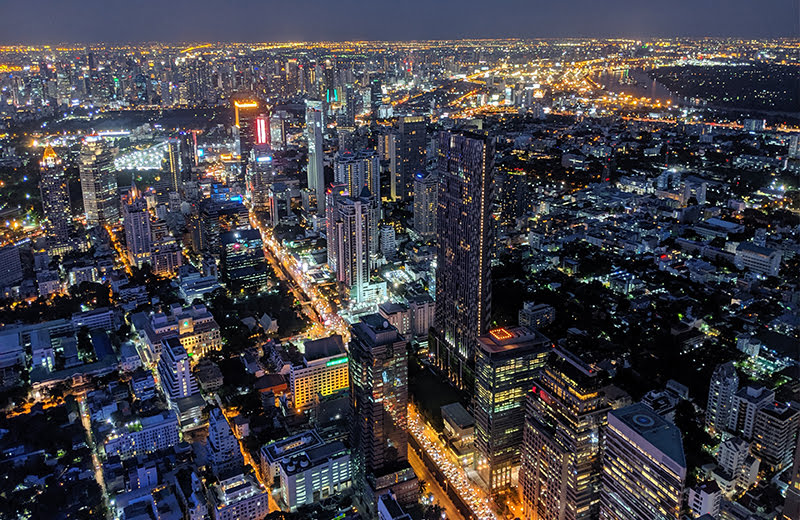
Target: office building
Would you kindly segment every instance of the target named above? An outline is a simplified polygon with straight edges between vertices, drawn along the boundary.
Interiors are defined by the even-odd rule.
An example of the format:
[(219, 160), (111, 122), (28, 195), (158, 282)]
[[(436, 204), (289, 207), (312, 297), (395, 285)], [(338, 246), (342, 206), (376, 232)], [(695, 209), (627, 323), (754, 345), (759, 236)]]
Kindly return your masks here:
[(800, 517), (800, 435), (797, 440), (797, 447), (794, 456), (794, 461), (790, 476), (790, 484), (786, 492), (786, 497), (783, 508), (781, 520), (794, 520)]
[(379, 495), (393, 489), (402, 505), (415, 502), (418, 494), (416, 478), (407, 461), (408, 358), (407, 353), (407, 341), (381, 315), (373, 314), (362, 317), (360, 321), (351, 327), (350, 358), (350, 397), (353, 416), (350, 443), (354, 459), (354, 477), (368, 508), (372, 509)]
[(338, 393), (349, 388), (349, 368), (347, 355), (341, 335), (334, 335), (329, 337), (305, 342), (302, 364), (295, 364), (291, 366), (289, 376), (290, 388), (293, 398), (295, 408), (299, 410), (305, 410), (315, 405), (319, 398)]
[(335, 441), (307, 449), (280, 461), (279, 468), (281, 498), (291, 512), (296, 511), (298, 507), (314, 504), (343, 492), (350, 488), (352, 480), (350, 452), (341, 441)]
[(322, 215), (325, 210), (325, 189), (324, 166), (323, 117), (324, 119), (322, 101), (306, 100), (306, 107), (305, 120), (306, 124), (305, 133), (308, 145), (307, 187), (316, 196), (317, 214)]
[(401, 191), (400, 196), (401, 200), (407, 200), (413, 196), (413, 180), (416, 174), (426, 170), (426, 122), (423, 116), (407, 116), (400, 118), (398, 123), (397, 140), (398, 168), (399, 186)]
[(72, 221), (68, 183), (64, 166), (62, 161), (49, 144), (45, 149), (40, 164), (40, 191), (42, 203), (43, 215), (46, 220), (45, 227), (48, 244), (48, 251), (53, 254), (60, 255), (73, 249), (70, 238), (71, 238)]
[(419, 235), (426, 239), (430, 239), (434, 237), (436, 233), (437, 196), (438, 192), (438, 176), (432, 172), (418, 172), (414, 175), (413, 190), (414, 194), (413, 209), (413, 228)]
[(679, 429), (641, 402), (609, 413), (604, 444), (602, 484), (599, 519), (604, 520), (680, 519), (687, 468)]
[(116, 172), (114, 171), (113, 158), (111, 151), (102, 139), (97, 136), (89, 136), (84, 139), (79, 157), (80, 180), (87, 223), (87, 227), (114, 225), (119, 221), (119, 201)]
[(24, 275), (22, 265), (19, 248), (17, 244), (7, 244), (0, 247), (0, 289), (6, 288), (14, 285), (22, 280)]
[(127, 254), (130, 265), (140, 267), (145, 263), (151, 263), (152, 240), (150, 216), (145, 199), (140, 194), (134, 184), (128, 193), (128, 199), (123, 208), (123, 221), (125, 232)]
[(238, 138), (239, 157), (245, 161), (249, 156), (254, 144), (255, 138), (255, 121), (256, 117), (260, 112), (260, 106), (257, 100), (238, 99), (233, 101), (234, 115), (234, 129)]
[(741, 242), (737, 248), (735, 254), (734, 262), (737, 268), (742, 269), (746, 269), (762, 276), (778, 276), (780, 270), (782, 255), (781, 251), (765, 247), (749, 242)]
[(518, 319), (519, 325), (537, 330), (550, 324), (555, 320), (555, 308), (546, 304), (537, 304), (534, 302), (525, 302), (522, 309), (518, 313)]
[(366, 151), (352, 152), (348, 151), (338, 153), (335, 158), (334, 165), (334, 182), (347, 186), (348, 193), (352, 196), (356, 196), (361, 193), (365, 185), (372, 194), (380, 194), (380, 167), (378, 155), (375, 151)]
[(556, 350), (552, 354), (540, 376), (536, 379), (527, 397), (520, 477), (525, 518), (531, 520), (589, 520), (599, 517), (600, 481), (602, 473), (602, 431), (610, 408), (602, 390), (607, 378), (596, 368), (587, 364), (571, 353), (564, 350)]
[(213, 408), (209, 414), (209, 423), (207, 445), (209, 463), (216, 477), (222, 479), (240, 473), (244, 463), (238, 441), (234, 435), (226, 418), (220, 408)]
[(223, 250), (221, 264), (223, 278), (235, 292), (241, 289), (257, 289), (263, 287), (268, 282), (268, 276), (263, 241), (258, 229), (245, 229), (223, 233), (220, 238)]
[(270, 120), (267, 114), (259, 114), (255, 119), (255, 140), (254, 138), (255, 145), (261, 146), (262, 145), (268, 145), (271, 141)]
[(475, 420), (460, 403), (456, 402), (440, 407), (442, 417), (443, 427), (443, 434), (448, 447), (453, 454), (463, 466), (473, 465), (474, 457)]
[(269, 512), (269, 503), (268, 490), (263, 489), (252, 475), (239, 474), (219, 482), (211, 486), (209, 493), (214, 520), (262, 520)]
[(771, 402), (757, 410), (753, 430), (752, 454), (761, 459), (762, 467), (769, 468), (770, 471), (776, 471), (787, 467), (792, 464), (792, 457), (798, 432), (800, 428), (800, 412), (787, 404), (775, 402)]
[(479, 337), (475, 363), (475, 389), (473, 399), (473, 406), (475, 417), (475, 454), (477, 470), (483, 484), (492, 494), (510, 486), (517, 481), (525, 418), (524, 405), (525, 397), (538, 373), (543, 367), (552, 343), (538, 332), (521, 327), (510, 327), (491, 330), (487, 335)]
[(753, 433), (756, 417), (758, 410), (766, 406), (775, 400), (775, 392), (764, 387), (753, 387), (749, 386), (740, 389), (735, 393), (732, 402), (728, 428), (732, 432), (741, 435), (745, 440), (749, 441), (753, 439)]
[(717, 366), (713, 372), (709, 388), (705, 420), (706, 428), (715, 433), (719, 433), (727, 429), (729, 426), (734, 397), (738, 389), (739, 380), (736, 370), (732, 362), (728, 362)]
[(439, 137), (439, 183), (436, 231), (437, 242), (436, 289), (436, 302), (433, 344), (429, 347), (434, 355), (435, 364), (455, 383), (462, 387), (470, 388), (472, 379), (471, 375), (477, 338), (488, 330), (491, 308), (490, 238), (491, 234), (491, 176), (494, 154), (492, 142), (485, 135), (468, 132), (455, 133), (442, 132)]

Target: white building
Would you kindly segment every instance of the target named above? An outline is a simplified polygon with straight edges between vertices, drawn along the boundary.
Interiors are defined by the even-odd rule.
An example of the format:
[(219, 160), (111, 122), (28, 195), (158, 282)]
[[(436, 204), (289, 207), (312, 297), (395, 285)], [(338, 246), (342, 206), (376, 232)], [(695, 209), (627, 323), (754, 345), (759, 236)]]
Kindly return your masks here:
[(742, 435), (745, 440), (752, 440), (757, 411), (775, 400), (775, 392), (764, 387), (754, 387), (748, 386), (737, 391), (732, 400), (731, 413), (729, 419), (728, 430)]
[(297, 507), (314, 503), (341, 492), (351, 486), (351, 467), (349, 450), (339, 440), (327, 444), (306, 450), (294, 456), (283, 459), (279, 464), (280, 470), (281, 495), (285, 504), (289, 507), (290, 511), (295, 511)]
[(213, 486), (209, 492), (213, 506), (212, 510), (214, 520), (262, 520), (269, 512), (268, 491), (264, 490), (252, 476), (241, 474), (221, 481)]
[(722, 498), (722, 494), (720, 488), (714, 480), (700, 483), (688, 490), (688, 504), (695, 518), (708, 514), (716, 517), (719, 513)]
[(178, 428), (178, 421), (171, 412), (165, 411), (159, 414), (137, 420), (115, 429), (105, 440), (104, 449), (106, 456), (119, 455), (122, 460), (144, 454), (164, 450), (176, 445), (179, 441)]
[(728, 362), (717, 366), (713, 372), (709, 388), (708, 398), (708, 402), (706, 410), (706, 428), (715, 432), (721, 432), (729, 427), (730, 417), (732, 413), (733, 399), (738, 389), (739, 380), (736, 370), (732, 362)]
[(781, 264), (781, 251), (759, 246), (755, 244), (747, 242), (743, 242), (737, 247), (734, 262), (737, 268), (743, 269), (747, 269), (755, 273), (765, 276), (778, 276)]

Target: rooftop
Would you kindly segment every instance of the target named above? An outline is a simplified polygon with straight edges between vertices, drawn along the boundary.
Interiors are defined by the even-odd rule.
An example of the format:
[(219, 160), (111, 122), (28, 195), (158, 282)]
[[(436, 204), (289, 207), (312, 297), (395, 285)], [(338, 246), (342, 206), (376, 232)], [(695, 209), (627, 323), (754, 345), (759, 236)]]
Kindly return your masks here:
[(644, 403), (637, 403), (627, 407), (609, 412), (609, 426), (614, 422), (622, 423), (680, 466), (685, 471), (686, 463), (680, 430), (674, 425), (659, 415)]

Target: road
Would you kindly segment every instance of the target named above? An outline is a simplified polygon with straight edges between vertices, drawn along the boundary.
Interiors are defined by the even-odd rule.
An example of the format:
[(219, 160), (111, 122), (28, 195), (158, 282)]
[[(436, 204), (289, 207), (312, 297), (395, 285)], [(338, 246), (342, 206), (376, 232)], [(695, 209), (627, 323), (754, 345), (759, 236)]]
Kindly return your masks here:
[(418, 478), (427, 482), (427, 492), (432, 493), (436, 504), (444, 508), (447, 520), (463, 520), (464, 517), (459, 513), (451, 501), (422, 462), (414, 449), (409, 446), (408, 453), (408, 461)]
[(91, 424), (91, 420), (84, 396), (78, 396), (79, 411), (82, 424), (86, 432), (88, 444), (92, 454), (92, 462), (94, 469), (95, 478), (101, 490), (106, 509), (106, 519), (115, 518), (114, 511), (109, 502), (109, 496), (106, 489), (106, 485), (104, 480), (103, 467), (97, 454), (97, 450), (102, 448), (97, 446), (93, 438)]

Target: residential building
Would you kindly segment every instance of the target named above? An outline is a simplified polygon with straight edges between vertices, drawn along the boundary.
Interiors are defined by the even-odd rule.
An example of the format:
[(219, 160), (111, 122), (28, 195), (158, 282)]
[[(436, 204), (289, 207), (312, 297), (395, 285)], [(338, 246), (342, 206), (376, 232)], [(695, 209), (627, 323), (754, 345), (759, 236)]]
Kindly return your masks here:
[(114, 169), (112, 153), (101, 137), (95, 136), (87, 136), (82, 145), (79, 160), (80, 181), (88, 227), (114, 225), (119, 221), (119, 197), (117, 191), (117, 178)]
[(728, 428), (730, 431), (741, 435), (744, 439), (749, 441), (753, 439), (753, 432), (757, 411), (775, 400), (775, 392), (764, 387), (754, 387), (748, 386), (737, 391), (733, 398)]
[(435, 172), (421, 172), (415, 173), (414, 178), (413, 190), (414, 194), (413, 211), (413, 228), (419, 235), (426, 239), (430, 239), (434, 237), (436, 233), (436, 226), (438, 183), (438, 177)]
[(223, 479), (241, 472), (244, 461), (238, 442), (225, 416), (220, 408), (213, 408), (209, 415), (209, 424), (207, 444), (209, 463), (216, 477)]
[(114, 429), (104, 441), (103, 447), (106, 456), (118, 455), (123, 460), (135, 457), (142, 454), (152, 453), (173, 447), (179, 442), (178, 421), (174, 414), (168, 411), (164, 411), (155, 415), (146, 417), (131, 421)]
[(729, 427), (733, 404), (733, 400), (735, 395), (738, 390), (739, 379), (735, 368), (732, 362), (728, 362), (717, 366), (713, 372), (709, 388), (707, 405), (706, 410), (706, 428), (713, 432), (717, 433), (725, 430)]
[(800, 424), (800, 411), (784, 403), (772, 402), (760, 408), (756, 413), (753, 433), (752, 454), (761, 459), (761, 464), (772, 471), (780, 470), (792, 464), (792, 457)]
[(269, 503), (268, 490), (263, 489), (253, 476), (243, 474), (223, 480), (211, 486), (209, 492), (214, 520), (262, 520), (269, 512)]

